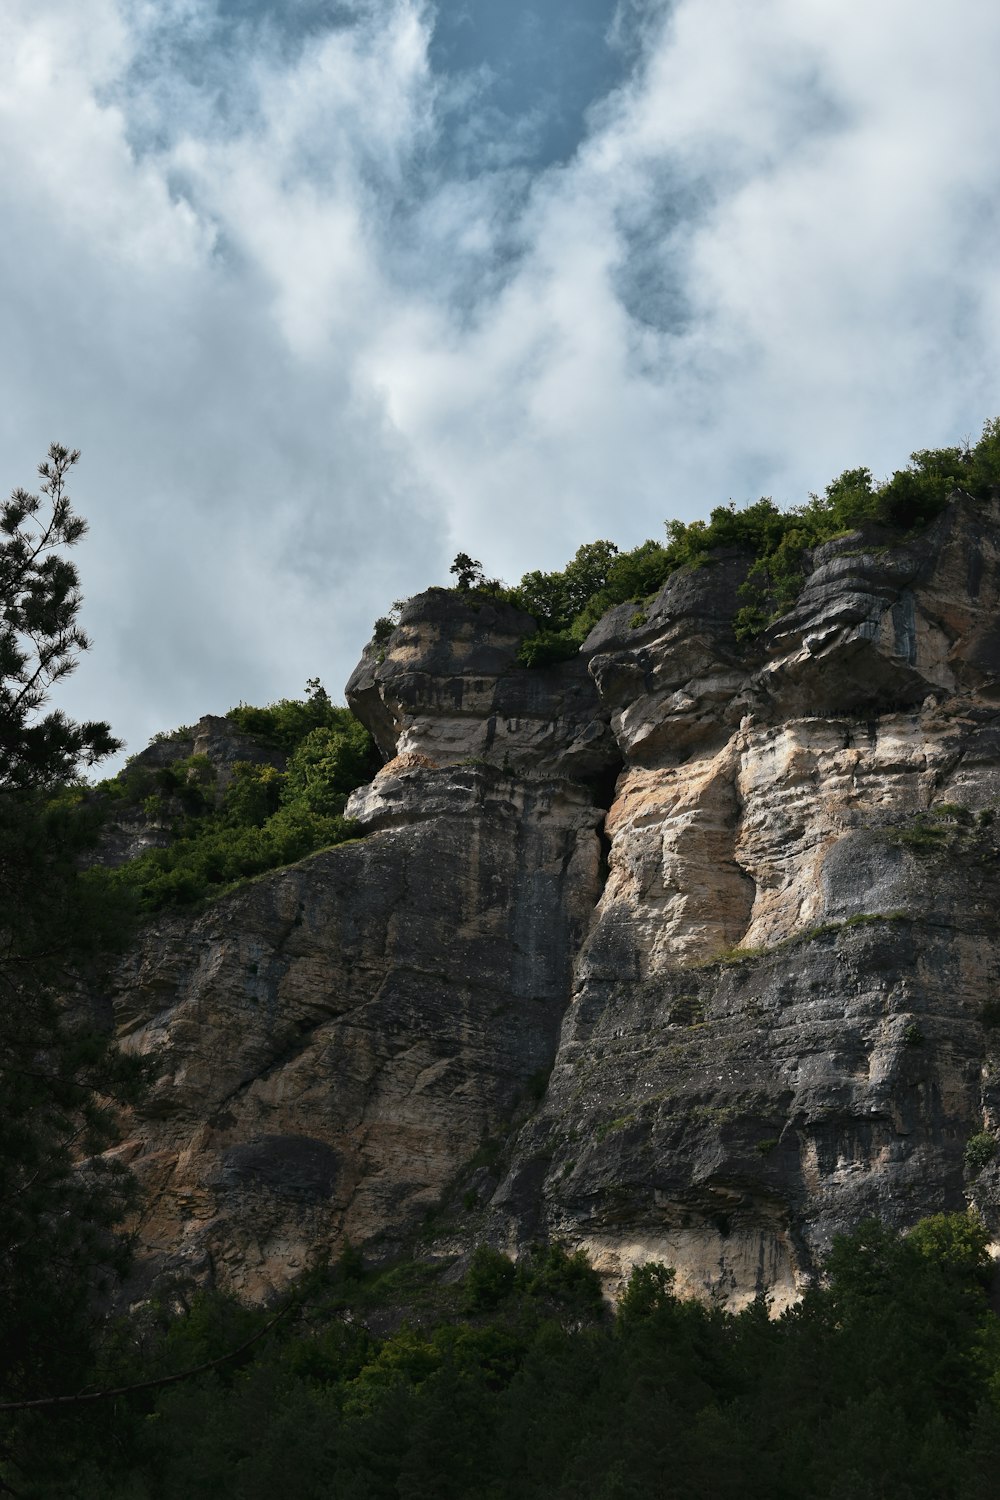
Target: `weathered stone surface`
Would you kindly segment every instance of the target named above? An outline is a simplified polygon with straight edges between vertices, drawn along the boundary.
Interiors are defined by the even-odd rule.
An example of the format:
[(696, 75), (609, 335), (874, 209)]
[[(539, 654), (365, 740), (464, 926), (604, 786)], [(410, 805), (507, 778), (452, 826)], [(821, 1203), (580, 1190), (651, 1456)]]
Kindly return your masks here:
[(157, 739), (132, 759), (131, 765), (141, 768), (156, 769), (197, 756), (204, 756), (211, 763), (219, 789), (224, 790), (232, 779), (234, 764), (241, 762), (285, 768), (285, 755), (280, 751), (263, 746), (258, 739), (240, 730), (234, 721), (224, 716), (205, 715), (195, 725), (187, 727), (168, 737)]
[[(824, 884), (829, 906), (847, 918), (785, 945), (723, 963), (626, 970), (620, 930), (596, 931), (588, 945), (583, 982), (568, 1015), (544, 1110), (519, 1137), (511, 1174), (496, 1196), (496, 1209), (512, 1215), (514, 1240), (524, 1211), (519, 1178), (540, 1155), (547, 1162), (544, 1184), (532, 1207), (535, 1229), (582, 1244), (613, 1284), (636, 1263), (653, 1257), (674, 1265), (685, 1290), (724, 1295), (735, 1304), (766, 1291), (780, 1306), (797, 1296), (836, 1234), (875, 1214), (904, 1228), (925, 1214), (964, 1206), (963, 1146), (987, 1122), (996, 1125), (993, 1042), (981, 1019), (1000, 979), (1000, 950), (993, 916), (1000, 893), (994, 845), (986, 867), (958, 855), (932, 857), (947, 894), (935, 898), (927, 858), (887, 844), (879, 835), (859, 833), (844, 841), (827, 861)], [(882, 904), (890, 912), (903, 903), (913, 918), (849, 920)]]
[(992, 702), (1000, 683), (1000, 630), (995, 619), (1000, 595), (1000, 502), (953, 504), (925, 533), (907, 544), (888, 547), (884, 535), (852, 533), (818, 548), (796, 607), (770, 628), (760, 642), (737, 642), (731, 625), (750, 559), (722, 552), (709, 564), (671, 576), (648, 609), (645, 625), (631, 627), (636, 611), (630, 604), (608, 613), (583, 646), (623, 753), (635, 764), (686, 758), (697, 747), (719, 745), (744, 716), (772, 723), (804, 715), (861, 714), (971, 691)]
[[(667, 582), (640, 630), (615, 611), (592, 637), (592, 670), (609, 702), (627, 764), (605, 826), (611, 841), (608, 879), (578, 966), (545, 1108), (514, 1146), (512, 1168), (495, 1201), (494, 1234), (516, 1242), (527, 1224), (585, 1246), (613, 1282), (637, 1260), (662, 1257), (677, 1267), (681, 1286), (741, 1300), (767, 1290), (780, 1302), (796, 1295), (835, 1233), (876, 1212), (899, 1225), (964, 1200), (963, 1148), (970, 1135), (995, 1124), (993, 1035), (980, 1024), (1000, 971), (998, 847), (987, 829), (1000, 789), (992, 646), (998, 579), (999, 510), (955, 506), (919, 543), (891, 552), (865, 550), (849, 537), (820, 549), (798, 607), (743, 659), (728, 628), (740, 576), (735, 561)], [(978, 1186), (983, 1211), (995, 1219), (988, 1174)], [(713, 962), (736, 944), (748, 954), (732, 965)]]
[[(315, 1254), (343, 1242), (397, 1244), (412, 1232), (485, 1138), (503, 1125), (531, 1077), (551, 1061), (573, 960), (600, 886), (599, 818), (585, 795), (562, 783), (520, 784), (488, 768), (403, 770), (409, 801), (428, 815), (327, 851), (222, 898), (196, 920), (176, 916), (152, 925), (120, 971), (114, 1010), (124, 1046), (155, 1058), (158, 1079), (123, 1148), (146, 1187), (148, 1207), (139, 1229), (146, 1272), (173, 1268), (213, 1279), (255, 1298), (282, 1284)], [(380, 781), (391, 804), (392, 772)]]
[(545, 670), (530, 670), (517, 665), (517, 650), (522, 640), (535, 629), (533, 619), (513, 606), (439, 588), (411, 599), (401, 614), (400, 623), (384, 647), (369, 646), (347, 686), (347, 702), (369, 728), (385, 756), (418, 752), (440, 766), (481, 759), (522, 774), (585, 777), (600, 775), (620, 759), (584, 658)]
[[(890, 548), (876, 534), (845, 536), (815, 551), (797, 607), (754, 642), (738, 641), (732, 625), (749, 559), (733, 552), (670, 579), (648, 605), (610, 611), (573, 662), (529, 672), (515, 658), (532, 621), (511, 607), (441, 589), (416, 597), (383, 647), (368, 647), (348, 694), (390, 761), (348, 805), (369, 836), (257, 881), (195, 919), (157, 923), (122, 969), (116, 1003), (122, 1037), (158, 1058), (161, 1078), (126, 1150), (153, 1191), (143, 1233), (155, 1264), (191, 1265), (255, 1296), (288, 1278), (317, 1247), (399, 1243), (450, 1187), (474, 1203), (437, 1242), (459, 1251), (484, 1234), (514, 1249), (545, 1233), (588, 1248), (613, 1288), (632, 1263), (653, 1256), (676, 1265), (681, 1286), (740, 1302), (764, 1290), (780, 1304), (796, 1296), (834, 1235), (875, 1211), (898, 1225), (975, 1199), (994, 1228), (1000, 1226), (1000, 1168), (970, 1178), (962, 1154), (971, 1134), (1000, 1130), (998, 1030), (1000, 851), (991, 819), (1000, 809), (1000, 505), (957, 502), (920, 538)], [(467, 1166), (484, 1137), (503, 1135), (519, 1094), (552, 1063), (551, 1081), (535, 1115), (515, 1127), (497, 1168)]]
[(748, 572), (749, 556), (725, 551), (703, 566), (676, 573), (668, 579), (646, 612), (646, 623), (633, 626), (630, 622), (643, 612), (627, 604), (607, 614), (583, 644), (590, 659), (590, 670), (605, 705), (611, 709), (613, 728), (620, 750), (630, 764), (640, 765), (685, 757), (695, 745), (721, 745), (746, 711), (742, 695), (746, 685), (748, 652), (734, 636), (733, 619), (739, 604), (737, 593)]

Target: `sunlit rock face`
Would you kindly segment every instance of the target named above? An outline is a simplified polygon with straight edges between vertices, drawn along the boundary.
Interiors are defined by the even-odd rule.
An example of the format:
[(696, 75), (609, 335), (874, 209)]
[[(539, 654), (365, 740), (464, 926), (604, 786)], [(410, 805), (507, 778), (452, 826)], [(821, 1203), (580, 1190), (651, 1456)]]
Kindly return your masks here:
[(797, 608), (741, 659), (731, 628), (739, 566), (726, 561), (668, 581), (640, 629), (628, 628), (625, 609), (605, 618), (586, 646), (626, 763), (607, 822), (610, 873), (579, 959), (550, 1088), (538, 1116), (523, 1128), (493, 1206), (498, 1231), (516, 1242), (524, 1224), (584, 1246), (613, 1284), (637, 1262), (654, 1257), (675, 1265), (685, 1290), (723, 1294), (736, 1305), (763, 1291), (781, 1305), (799, 1294), (834, 1235), (874, 1213), (904, 1227), (926, 1213), (961, 1207), (971, 1190), (992, 1214), (990, 1172), (971, 1184), (962, 1157), (969, 1136), (996, 1124), (994, 1033), (983, 1023), (1000, 977), (1000, 879), (991, 810), (1000, 806), (996, 623), (999, 515), (955, 507), (917, 544), (893, 552), (875, 551), (855, 535), (820, 548)]
[[(595, 931), (587, 948), (547, 1097), (539, 1115), (521, 1132), (511, 1170), (495, 1201), (516, 1224), (532, 1215), (535, 1228), (582, 1243), (611, 1280), (646, 1258), (675, 1264), (685, 1290), (722, 1291), (736, 1304), (764, 1291), (781, 1303), (796, 1295), (835, 1234), (874, 1214), (904, 1226), (922, 1215), (964, 1205), (963, 1150), (969, 1137), (996, 1120), (991, 1050), (981, 1019), (1000, 978), (994, 914), (1000, 889), (994, 872), (958, 869), (960, 858), (943, 859), (948, 897), (934, 900), (920, 855), (885, 849), (859, 835), (829, 859), (822, 883), (834, 910), (874, 906), (864, 887), (914, 915), (827, 926), (778, 948), (701, 966), (631, 960), (620, 927)], [(548, 1161), (539, 1195), (536, 1163)]]
[(367, 836), (227, 895), (194, 921), (175, 918), (150, 930), (121, 971), (116, 1002), (121, 1036), (157, 1059), (160, 1080), (125, 1149), (153, 1191), (142, 1231), (149, 1266), (188, 1266), (257, 1297), (346, 1236), (379, 1255), (401, 1246), (437, 1204), (436, 1251), (459, 1253), (484, 1237), (513, 1250), (545, 1234), (588, 1249), (613, 1290), (634, 1263), (653, 1257), (675, 1265), (682, 1288), (740, 1303), (764, 1292), (780, 1306), (800, 1294), (834, 1235), (875, 1212), (900, 1226), (974, 1199), (994, 1223), (998, 1169), (971, 1176), (963, 1158), (969, 1136), (997, 1127), (1000, 872), (1000, 506), (957, 501), (927, 533), (903, 546), (858, 533), (816, 549), (796, 608), (755, 641), (739, 641), (732, 626), (750, 559), (733, 552), (671, 578), (653, 601), (610, 611), (572, 662), (534, 672), (516, 661), (531, 618), (502, 603), (435, 589), (410, 601), (391, 637), (367, 650), (348, 687), (349, 703), (374, 733), (388, 764), (348, 806)]

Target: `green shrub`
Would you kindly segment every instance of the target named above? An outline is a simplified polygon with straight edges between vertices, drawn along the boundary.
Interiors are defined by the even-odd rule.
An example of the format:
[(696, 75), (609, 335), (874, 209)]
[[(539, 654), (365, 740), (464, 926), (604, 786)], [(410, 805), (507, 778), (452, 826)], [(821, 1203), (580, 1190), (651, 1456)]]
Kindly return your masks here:
[[(10, 1492), (91, 1500), (268, 1500), (275, 1495), (383, 1500), (538, 1500), (574, 1496), (611, 1500), (670, 1494), (678, 1500), (903, 1496), (984, 1497), (996, 1494), (1000, 1322), (989, 1306), (987, 1232), (974, 1216), (959, 1214), (927, 1218), (906, 1235), (872, 1221), (837, 1239), (820, 1273), (795, 1307), (774, 1317), (761, 1297), (738, 1313), (678, 1296), (672, 1269), (650, 1262), (632, 1271), (612, 1322), (594, 1300), (580, 1313), (545, 1289), (537, 1296), (518, 1288), (523, 1274), (495, 1251), (473, 1257), (489, 1291), (470, 1322), (461, 1289), (443, 1284), (435, 1269), (414, 1262), (354, 1280), (316, 1276), (273, 1327), (269, 1311), (246, 1309), (217, 1293), (200, 1293), (183, 1312), (145, 1303), (108, 1327), (101, 1368), (88, 1373), (93, 1389), (139, 1386), (81, 1410), (7, 1423), (0, 1475)], [(180, 1374), (214, 1358), (223, 1363), (160, 1388), (141, 1383)]]
[(964, 1157), (966, 1165), (971, 1173), (976, 1176), (993, 1160), (997, 1153), (997, 1140), (988, 1132), (984, 1131), (973, 1135), (968, 1141), (965, 1148)]
[(358, 826), (342, 817), (318, 815), (301, 806), (283, 806), (259, 825), (235, 826), (226, 821), (226, 812), (200, 821), (189, 827), (167, 848), (150, 850), (111, 873), (110, 880), (135, 892), (140, 910), (152, 912), (168, 906), (192, 904), (248, 878), (294, 862), (319, 849), (358, 837)]
[(571, 624), (595, 596), (600, 594), (607, 588), (618, 550), (615, 544), (605, 539), (581, 546), (563, 571), (546, 574), (538, 571), (526, 573), (514, 593), (517, 604), (534, 615), (541, 629), (557, 631)]
[(973, 1211), (962, 1214), (936, 1214), (923, 1219), (912, 1229), (907, 1237), (908, 1244), (918, 1249), (921, 1255), (941, 1266), (981, 1280), (991, 1272), (992, 1263), (989, 1251), (990, 1233)]
[(351, 716), (333, 727), (323, 726), (311, 730), (297, 746), (289, 758), (281, 795), (283, 802), (300, 806), (322, 816), (336, 816), (342, 813), (347, 795), (357, 786), (368, 780), (373, 770), (372, 741), (364, 726)]
[(659, 1262), (648, 1262), (633, 1268), (625, 1288), (617, 1302), (616, 1319), (619, 1329), (626, 1330), (646, 1322), (665, 1309), (672, 1309), (678, 1305), (674, 1289), (675, 1271)]
[(513, 1292), (515, 1281), (516, 1269), (512, 1259), (487, 1245), (480, 1245), (473, 1254), (464, 1281), (464, 1308), (469, 1313), (478, 1313), (495, 1309)]
[(575, 1314), (599, 1315), (604, 1306), (600, 1279), (581, 1249), (570, 1253), (557, 1243), (536, 1247), (516, 1266), (515, 1287), (522, 1295), (551, 1304), (561, 1306)]
[(286, 751), (294, 750), (313, 729), (325, 728), (349, 732), (356, 721), (348, 708), (335, 705), (318, 679), (309, 679), (305, 696), (302, 700), (283, 699), (264, 707), (255, 707), (241, 703), (228, 711), (226, 717), (245, 733), (252, 736), (265, 746)]
[(522, 641), (518, 651), (518, 662), (524, 666), (539, 668), (570, 659), (578, 654), (580, 642), (574, 638), (569, 630), (554, 630), (542, 629)]
[(277, 812), (281, 802), (286, 777), (275, 767), (268, 764), (261, 765), (238, 761), (233, 767), (233, 776), (223, 804), (222, 815), (225, 825), (236, 828), (260, 827)]
[(947, 828), (927, 814), (917, 814), (908, 823), (888, 829), (886, 835), (890, 842), (908, 849), (918, 854), (937, 853), (947, 849), (949, 836)]
[(947, 803), (937, 803), (930, 811), (930, 816), (939, 821), (954, 823), (964, 827), (970, 826), (973, 822), (973, 814), (968, 808), (961, 804)]
[(342, 816), (346, 798), (353, 788), (367, 780), (378, 764), (371, 736), (346, 708), (335, 707), (314, 680), (304, 701), (284, 700), (261, 709), (242, 705), (229, 715), (242, 729), (270, 748), (281, 748), (287, 755), (286, 771), (269, 764), (237, 762), (226, 794), (217, 802), (212, 767), (204, 756), (125, 779), (136, 800), (150, 783), (158, 789), (143, 801), (149, 816), (173, 818), (173, 839), (167, 848), (153, 849), (106, 875), (108, 882), (133, 893), (141, 911), (192, 904), (241, 881), (295, 861), (315, 851), (357, 837), (359, 827)]
[(906, 822), (884, 829), (884, 835), (890, 842), (907, 849), (918, 855), (977, 854), (983, 859), (990, 859), (996, 852), (995, 838), (991, 831), (993, 819), (989, 810), (976, 816), (970, 809), (958, 804), (941, 803), (930, 809), (913, 815)]
[[(750, 570), (740, 592), (741, 603), (733, 625), (738, 639), (753, 638), (794, 604), (805, 578), (811, 549), (833, 537), (866, 526), (879, 526), (901, 538), (924, 528), (940, 513), (956, 489), (983, 498), (1000, 484), (1000, 418), (987, 423), (977, 445), (915, 451), (907, 467), (878, 484), (867, 467), (847, 470), (804, 504), (783, 512), (768, 496), (738, 509), (733, 503), (712, 510), (708, 521), (667, 521), (665, 544), (650, 540), (624, 554), (608, 539), (583, 545), (562, 571), (526, 573), (514, 589), (490, 588), (534, 616), (539, 632), (523, 644), (519, 659), (527, 666), (542, 666), (569, 657), (607, 610), (629, 601), (641, 606), (679, 567), (704, 565), (718, 549), (735, 548), (751, 556)], [(644, 617), (642, 608), (632, 618), (633, 628)]]

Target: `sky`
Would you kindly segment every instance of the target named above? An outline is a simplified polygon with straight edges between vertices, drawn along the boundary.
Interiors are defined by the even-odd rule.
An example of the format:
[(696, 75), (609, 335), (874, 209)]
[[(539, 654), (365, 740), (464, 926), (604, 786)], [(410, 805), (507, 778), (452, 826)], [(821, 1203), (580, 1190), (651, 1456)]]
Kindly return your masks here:
[(1000, 408), (1000, 90), (1000, 8), (970, 0), (601, 0), (5, 0), (0, 15), (0, 489), (28, 485), (52, 440), (83, 450), (71, 492), (91, 531), (77, 550), (92, 648), (54, 700), (76, 716), (107, 718), (134, 753), (156, 732), (244, 702), (298, 695), (317, 676), (337, 699), (378, 617), (397, 599), (442, 582), (460, 549), (512, 583), (527, 569), (561, 567), (581, 543), (604, 536), (627, 548), (731, 499), (798, 503), (850, 466), (888, 475), (915, 449), (974, 439)]

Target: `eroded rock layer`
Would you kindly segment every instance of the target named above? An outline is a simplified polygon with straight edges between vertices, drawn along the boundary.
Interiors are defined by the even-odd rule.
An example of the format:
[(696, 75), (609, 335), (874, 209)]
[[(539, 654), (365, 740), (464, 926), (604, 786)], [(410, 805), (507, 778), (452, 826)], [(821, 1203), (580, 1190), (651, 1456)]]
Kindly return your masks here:
[(991, 1018), (1000, 958), (996, 922), (1000, 893), (992, 819), (1000, 791), (996, 692), (997, 514), (955, 506), (928, 535), (905, 549), (876, 550), (854, 535), (820, 549), (796, 611), (777, 624), (740, 673), (730, 630), (739, 564), (725, 562), (668, 582), (639, 631), (627, 629), (624, 610), (606, 618), (587, 646), (626, 764), (609, 817), (610, 874), (581, 959), (544, 1110), (523, 1132), (494, 1206), (515, 1240), (530, 1213), (537, 1229), (582, 1243), (612, 1280), (648, 1257), (674, 1263), (687, 1290), (722, 1291), (736, 1303), (764, 1290), (780, 1303), (796, 1296), (834, 1234), (875, 1213), (902, 1226), (977, 1194), (991, 1215), (992, 1173), (971, 1182), (964, 1156), (969, 1137), (996, 1126)]
[(572, 966), (599, 890), (600, 852), (594, 808), (572, 785), (538, 781), (523, 787), (488, 767), (439, 771), (418, 767), (384, 772), (368, 804), (406, 794), (406, 825), (327, 851), (218, 900), (198, 919), (175, 917), (152, 925), (119, 973), (115, 1015), (124, 1045), (155, 1058), (158, 1080), (122, 1149), (142, 1178), (148, 1204), (140, 1235), (149, 1269), (186, 1271), (260, 1298), (299, 1271), (318, 1253), (377, 1240), (387, 1254), (418, 1227), (483, 1140), (503, 1127), (533, 1079), (551, 1064)]
[[(928, 532), (902, 546), (855, 533), (816, 550), (797, 607), (755, 642), (737, 641), (732, 623), (750, 559), (733, 553), (673, 576), (651, 603), (610, 611), (572, 662), (535, 672), (517, 665), (517, 647), (534, 622), (508, 605), (440, 589), (411, 600), (389, 641), (367, 648), (348, 693), (389, 762), (349, 806), (368, 837), (257, 881), (191, 923), (175, 919), (150, 931), (120, 977), (120, 1033), (161, 1060), (161, 1081), (129, 1150), (157, 1196), (143, 1232), (158, 1264), (187, 1258), (253, 1295), (282, 1282), (319, 1246), (398, 1244), (441, 1198), (455, 1210), (437, 1244), (459, 1250), (485, 1235), (512, 1249), (546, 1233), (586, 1247), (613, 1286), (634, 1262), (654, 1257), (676, 1265), (682, 1287), (742, 1301), (764, 1290), (782, 1304), (798, 1294), (834, 1233), (875, 1212), (900, 1225), (973, 1198), (993, 1222), (997, 1168), (969, 1169), (968, 1139), (1000, 1128), (996, 1087), (1000, 886), (1000, 505), (957, 500)], [(528, 1119), (526, 1101), (551, 1065), (549, 1086)]]

